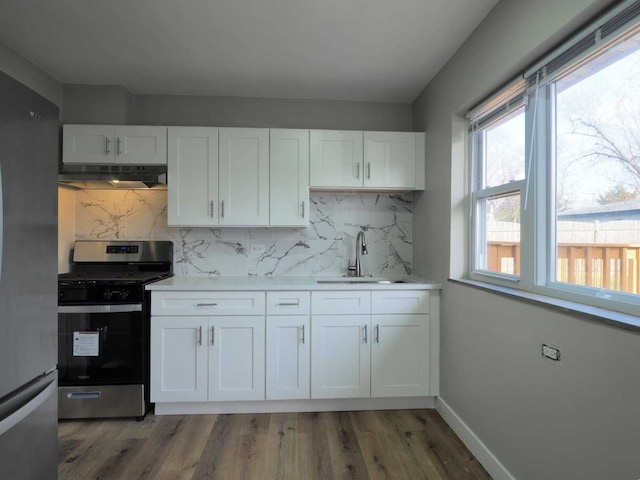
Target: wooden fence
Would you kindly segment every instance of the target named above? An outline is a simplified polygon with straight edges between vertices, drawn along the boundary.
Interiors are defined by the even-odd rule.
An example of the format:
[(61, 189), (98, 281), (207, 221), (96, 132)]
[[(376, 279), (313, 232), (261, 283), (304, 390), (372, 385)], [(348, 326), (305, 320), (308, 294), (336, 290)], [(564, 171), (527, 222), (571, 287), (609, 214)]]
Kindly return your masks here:
[[(560, 243), (558, 247), (557, 276), (558, 281), (637, 294), (640, 293), (640, 245), (590, 244)], [(489, 241), (488, 244), (487, 269), (495, 272), (515, 274), (520, 274), (520, 244), (516, 242)]]

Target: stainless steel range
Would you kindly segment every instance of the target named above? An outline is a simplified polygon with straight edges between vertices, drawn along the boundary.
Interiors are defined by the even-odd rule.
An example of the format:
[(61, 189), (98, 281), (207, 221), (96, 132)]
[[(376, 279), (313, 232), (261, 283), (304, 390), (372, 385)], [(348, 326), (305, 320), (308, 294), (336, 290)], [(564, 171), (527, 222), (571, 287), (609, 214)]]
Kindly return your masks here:
[(58, 324), (59, 418), (143, 417), (149, 409), (149, 292), (145, 292), (145, 285), (172, 275), (173, 245), (168, 241), (77, 241), (74, 246), (72, 271), (58, 276)]

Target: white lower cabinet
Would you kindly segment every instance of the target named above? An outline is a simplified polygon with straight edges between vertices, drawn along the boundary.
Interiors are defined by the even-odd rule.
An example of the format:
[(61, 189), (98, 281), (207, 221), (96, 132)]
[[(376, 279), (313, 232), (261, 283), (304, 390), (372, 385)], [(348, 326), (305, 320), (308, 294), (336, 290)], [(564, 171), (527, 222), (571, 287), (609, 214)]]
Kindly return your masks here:
[(430, 329), (429, 302), (430, 294), (426, 291), (408, 291), (378, 290), (374, 291), (325, 291), (312, 293), (312, 398), (418, 397), (430, 395)]
[(207, 400), (207, 387), (208, 383), (207, 364), (208, 352), (206, 341), (202, 341), (202, 335), (206, 333), (208, 322), (207, 317), (168, 317), (152, 317), (150, 341), (151, 351), (150, 357), (151, 363), (150, 393), (152, 402), (195, 402)]
[(280, 316), (268, 316), (266, 327), (266, 400), (277, 400), (306, 399), (310, 398), (310, 339), (311, 335), (309, 315), (284, 315)]
[[(439, 321), (438, 292), (423, 290), (385, 290), (362, 290), (308, 291), (168, 291), (152, 293), (151, 342), (151, 401), (167, 406), (172, 403), (310, 400), (320, 399), (417, 398), (438, 395)], [(297, 408), (284, 403), (275, 408)], [(238, 411), (253, 407), (238, 405)]]
[(424, 396), (429, 395), (429, 360), (428, 347), (430, 343), (429, 334), (429, 314), (405, 315), (372, 315), (373, 342), (371, 352), (372, 365), (371, 374), (371, 397), (381, 397)]
[(237, 401), (248, 400), (264, 400), (265, 396), (265, 335), (264, 316), (201, 317), (197, 316), (168, 317), (151, 317), (151, 402)]
[(370, 315), (313, 315), (312, 320), (312, 381), (311, 386), (312, 398), (361, 398), (370, 396)]

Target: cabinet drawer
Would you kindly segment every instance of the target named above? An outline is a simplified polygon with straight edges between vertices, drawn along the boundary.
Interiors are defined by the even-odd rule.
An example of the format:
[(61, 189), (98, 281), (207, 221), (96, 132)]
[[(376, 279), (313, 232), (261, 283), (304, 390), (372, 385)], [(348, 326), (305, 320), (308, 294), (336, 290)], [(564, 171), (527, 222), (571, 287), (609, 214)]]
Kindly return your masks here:
[(267, 292), (267, 315), (301, 315), (310, 313), (310, 292), (306, 291), (276, 291), (274, 292)]
[(371, 311), (371, 293), (367, 291), (323, 291), (319, 292), (312, 292), (312, 314), (336, 315), (357, 314), (369, 314)]
[(209, 316), (224, 315), (265, 315), (265, 292), (229, 292), (221, 291), (209, 292), (199, 291), (195, 292), (185, 291), (175, 292), (152, 292), (151, 315), (205, 315)]
[(429, 313), (429, 291), (398, 290), (393, 291), (376, 291), (372, 292), (372, 314), (410, 314)]

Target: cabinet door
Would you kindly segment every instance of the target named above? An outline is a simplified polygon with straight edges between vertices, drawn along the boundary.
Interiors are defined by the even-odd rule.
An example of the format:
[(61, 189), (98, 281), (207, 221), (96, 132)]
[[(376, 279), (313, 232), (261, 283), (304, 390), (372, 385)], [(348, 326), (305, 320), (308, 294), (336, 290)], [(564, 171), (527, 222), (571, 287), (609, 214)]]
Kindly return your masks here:
[(111, 164), (115, 163), (115, 144), (114, 139), (115, 129), (113, 125), (64, 125), (63, 130), (63, 163), (68, 164)]
[(228, 401), (265, 400), (265, 316), (230, 316), (210, 319), (208, 338), (210, 343), (209, 366), (209, 401)]
[(270, 129), (270, 226), (307, 226), (309, 217), (309, 130), (292, 130)]
[(220, 224), (235, 226), (263, 226), (269, 224), (269, 129), (239, 128), (220, 128), (219, 158), (220, 162), (219, 175)]
[(207, 317), (152, 317), (151, 321), (150, 392), (152, 402), (191, 402), (207, 400), (207, 348), (206, 341)]
[(116, 142), (115, 148), (116, 158), (116, 163), (123, 164), (143, 165), (147, 164), (152, 165), (167, 165), (167, 128), (158, 126), (115, 126)]
[(266, 400), (301, 399), (310, 399), (310, 330), (309, 316), (302, 316), (268, 316), (266, 330)]
[(424, 396), (429, 394), (429, 316), (424, 314), (416, 315), (372, 315), (372, 321), (373, 333), (372, 354), (371, 397)]
[(371, 188), (386, 188), (413, 189), (416, 184), (416, 142), (414, 132), (364, 132), (364, 159), (365, 163), (364, 186)]
[(363, 132), (352, 131), (311, 130), (310, 135), (310, 187), (340, 188), (363, 187)]
[(217, 195), (218, 175), (218, 129), (203, 127), (169, 127), (168, 132), (168, 225), (173, 226), (210, 226), (218, 224), (218, 199)]
[(361, 398), (370, 396), (370, 351), (369, 344), (371, 340), (370, 323), (370, 315), (313, 315), (312, 320), (311, 336), (312, 340), (312, 364), (311, 377), (312, 387), (311, 394), (313, 399), (324, 398)]

